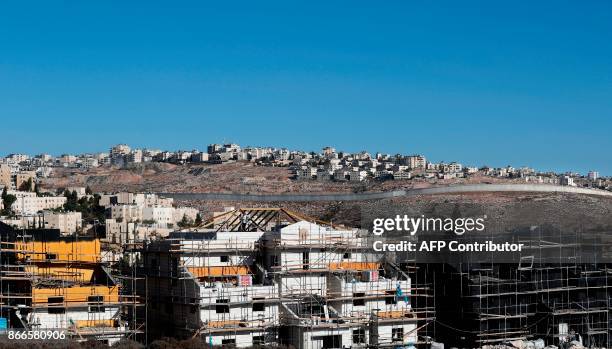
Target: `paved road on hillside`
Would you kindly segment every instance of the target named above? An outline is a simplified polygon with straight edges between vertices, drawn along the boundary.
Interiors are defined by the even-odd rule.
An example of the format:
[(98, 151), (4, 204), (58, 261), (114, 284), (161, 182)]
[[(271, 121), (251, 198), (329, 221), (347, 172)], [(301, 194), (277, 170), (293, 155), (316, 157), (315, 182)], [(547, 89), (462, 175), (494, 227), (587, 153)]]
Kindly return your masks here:
[(471, 184), (469, 185), (462, 185), (391, 191), (385, 192), (350, 193), (299, 194), (246, 194), (224, 193), (157, 193), (160, 195), (180, 200), (230, 201), (269, 202), (305, 202), (328, 201), (355, 201), (376, 200), (407, 196), (485, 192), (537, 192), (560, 193), (568, 193), (612, 197), (612, 192), (602, 190), (553, 185), (523, 184)]

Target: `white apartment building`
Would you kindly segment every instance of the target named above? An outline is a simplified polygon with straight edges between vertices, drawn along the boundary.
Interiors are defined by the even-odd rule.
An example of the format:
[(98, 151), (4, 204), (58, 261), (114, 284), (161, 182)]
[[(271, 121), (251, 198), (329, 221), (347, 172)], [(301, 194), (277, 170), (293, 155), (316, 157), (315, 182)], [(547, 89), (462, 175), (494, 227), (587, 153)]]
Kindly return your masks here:
[(78, 231), (82, 229), (82, 216), (81, 212), (54, 212), (46, 210), (42, 212), (42, 217), (44, 221), (44, 227), (52, 229), (59, 229), (61, 233), (66, 234), (71, 234)]
[(333, 171), (331, 171), (323, 169), (319, 169), (316, 174), (317, 180), (322, 181), (328, 181), (332, 179), (333, 175)]
[(181, 163), (189, 161), (191, 158), (192, 152), (188, 151), (179, 151), (174, 154), (174, 160)]
[(143, 158), (143, 154), (142, 150), (138, 149), (134, 149), (136, 150), (131, 151), (126, 157), (127, 162), (132, 163), (141, 163)]
[(274, 151), (273, 155), (275, 160), (280, 161), (285, 161), (289, 160), (290, 154), (288, 150), (284, 149), (279, 149), (275, 151)]
[(574, 180), (572, 177), (565, 175), (566, 176), (561, 176), (559, 179), (559, 184), (563, 186), (576, 186), (575, 182), (574, 184)]
[(159, 237), (164, 237), (168, 236), (172, 229), (168, 229), (167, 227), (154, 227), (133, 222), (119, 221), (115, 219), (105, 219), (106, 235), (106, 241), (111, 243), (120, 244), (139, 242), (146, 240), (153, 240)]
[(155, 194), (144, 194), (144, 204), (148, 206), (154, 206), (154, 205), (170, 207), (172, 206), (174, 202), (173, 198), (167, 198), (161, 197)]
[(40, 155), (36, 155), (36, 158), (41, 160), (43, 162), (49, 162), (53, 160), (53, 157), (51, 155), (47, 154), (38, 154)]
[(97, 159), (100, 164), (108, 163), (110, 154), (108, 153), (101, 152), (94, 155), (94, 158)]
[(339, 170), (334, 171), (333, 179), (337, 181), (346, 181), (349, 171), (347, 171), (343, 169), (339, 169)]
[(271, 150), (267, 148), (252, 148), (250, 151), (251, 156), (255, 159), (259, 159), (271, 153)]
[(106, 234), (106, 239), (108, 242), (121, 244), (130, 243), (134, 241), (136, 233), (136, 223), (130, 222), (123, 220), (119, 221), (115, 219), (111, 218), (105, 220)]
[[(172, 228), (185, 217), (194, 222), (199, 211), (195, 208), (183, 207), (173, 208), (173, 199), (160, 197), (155, 194), (134, 193), (123, 192), (112, 194), (102, 194), (99, 204), (110, 209), (111, 219), (118, 223), (141, 223), (140, 226), (146, 226), (155, 228), (160, 231), (162, 235), (167, 235), (166, 229)], [(120, 225), (114, 226), (111, 220), (109, 229), (128, 228)]]
[(64, 189), (66, 190), (72, 193), (72, 192), (76, 192), (78, 198), (80, 198), (86, 195), (86, 187), (68, 187)]
[(412, 177), (412, 173), (408, 171), (395, 171), (397, 172), (393, 172), (393, 178), (397, 180), (404, 180), (411, 179)]
[(99, 162), (98, 159), (91, 157), (87, 157), (82, 160), (82, 164), (83, 168), (88, 169), (94, 168), (99, 166)]
[(405, 164), (410, 167), (408, 168), (415, 169), (425, 169), (427, 164), (426, 158), (424, 156), (420, 155), (410, 155), (412, 156), (407, 156), (405, 159)]
[(324, 147), (322, 150), (323, 155), (325, 156), (329, 156), (336, 153), (336, 149), (328, 146), (329, 147)]
[(296, 177), (299, 179), (307, 180), (312, 179), (317, 175), (317, 168), (315, 167), (304, 167), (306, 168), (298, 169), (296, 172)]
[(144, 205), (149, 206), (153, 205), (172, 206), (173, 204), (173, 199), (160, 197), (155, 194), (145, 193), (141, 193), (119, 192), (120, 193), (108, 194), (101, 194), (100, 204), (101, 206), (108, 207), (112, 205), (121, 204), (129, 204)]
[(71, 164), (76, 162), (77, 158), (76, 156), (69, 154), (62, 154), (58, 159), (59, 162), (63, 164)]
[(308, 164), (309, 159), (300, 155), (297, 155), (293, 158), (292, 163), (294, 165), (298, 165), (296, 166), (305, 165), (307, 162)]
[(376, 170), (374, 174), (374, 177), (378, 179), (392, 178), (393, 174), (393, 172), (389, 170), (383, 169), (379, 170)]
[(224, 151), (227, 152), (239, 152), (241, 149), (240, 145), (231, 143), (232, 144), (224, 144), (223, 147)]
[(207, 153), (201, 152), (197, 152), (192, 155), (192, 161), (195, 162), (207, 162), (209, 159), (209, 154)]
[(341, 161), (342, 160), (338, 159), (333, 158), (326, 161), (325, 167), (330, 170), (334, 171), (342, 168)]
[(9, 191), (7, 193), (17, 196), (17, 200), (13, 204), (11, 208), (13, 211), (19, 214), (30, 215), (35, 214), (40, 211), (61, 208), (66, 202), (66, 197), (60, 196), (46, 197), (37, 197), (35, 192)]
[(116, 205), (111, 205), (110, 208), (111, 218), (119, 221), (132, 222), (139, 222), (143, 220), (143, 206), (136, 204), (120, 204)]
[(128, 204), (143, 205), (145, 201), (145, 194), (140, 193), (120, 192), (121, 193), (107, 194), (102, 194), (99, 205), (106, 207), (113, 205), (123, 205)]
[(126, 156), (130, 155), (131, 149), (128, 145), (124, 144), (119, 144), (110, 148), (110, 153), (109, 157), (110, 159), (110, 163), (113, 165), (117, 165), (122, 166), (124, 165), (126, 161)]
[(190, 207), (176, 207), (173, 211), (173, 221), (178, 223), (179, 222), (185, 217), (192, 222), (195, 221), (196, 217), (199, 212), (197, 209)]
[(11, 172), (11, 167), (8, 165), (4, 164), (0, 164), (0, 186), (4, 188), (5, 186), (7, 189), (11, 189), (13, 185), (12, 180)]
[(150, 157), (152, 158), (153, 157), (162, 152), (158, 149), (143, 149), (143, 156)]
[(365, 180), (367, 177), (367, 171), (358, 171), (352, 170), (354, 171), (350, 171), (349, 177), (351, 182), (359, 182)]
[(463, 168), (462, 164), (454, 162), (453, 162), (445, 166), (444, 170), (445, 172), (456, 173), (462, 172)]
[(115, 155), (126, 155), (130, 153), (131, 149), (128, 145), (124, 144), (119, 144), (110, 148), (110, 155), (111, 157)]
[(19, 163), (27, 161), (29, 158), (29, 156), (25, 154), (9, 154), (6, 158), (9, 162), (14, 163)]
[(142, 208), (142, 221), (153, 221), (153, 224), (159, 227), (172, 227), (176, 222), (174, 219), (174, 208), (155, 205), (156, 206)]
[(432, 163), (428, 162), (426, 166), (426, 169), (429, 171), (439, 171), (443, 166), (443, 164)]

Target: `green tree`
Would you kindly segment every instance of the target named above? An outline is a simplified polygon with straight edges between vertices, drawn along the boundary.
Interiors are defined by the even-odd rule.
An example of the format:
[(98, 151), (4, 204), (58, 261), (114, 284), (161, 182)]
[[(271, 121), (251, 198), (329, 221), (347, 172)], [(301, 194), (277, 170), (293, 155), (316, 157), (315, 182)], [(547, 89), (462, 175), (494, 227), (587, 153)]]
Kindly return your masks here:
[(197, 213), (195, 220), (195, 225), (198, 226), (202, 225), (203, 221), (201, 216), (200, 213)]
[(64, 205), (64, 210), (67, 211), (77, 211), (78, 207), (78, 196), (75, 190), (71, 192), (67, 190), (64, 190), (64, 195), (67, 199), (65, 204)]
[(3, 191), (2, 195), (3, 207), (2, 214), (7, 215), (11, 215), (12, 213), (11, 207), (13, 204), (17, 199), (18, 198), (14, 195), (10, 194), (6, 194), (6, 187)]
[(100, 206), (99, 202), (101, 198), (99, 194), (92, 194), (94, 196), (78, 198), (76, 191), (71, 191), (65, 190), (64, 195), (67, 200), (63, 207), (65, 211), (72, 211), (81, 212), (83, 220), (89, 223), (94, 223), (95, 221), (104, 222), (106, 218), (106, 209), (102, 206)]
[(192, 225), (192, 221), (190, 219), (189, 220), (185, 214), (184, 214), (180, 222), (177, 223), (178, 226), (182, 228), (190, 227)]
[(32, 183), (32, 178), (28, 178), (28, 180), (21, 183), (20, 187), (19, 185), (19, 190), (22, 191), (28, 191), (28, 192), (32, 190), (33, 182)]
[(93, 194), (93, 196), (90, 200), (90, 207), (91, 219), (104, 223), (106, 218), (106, 211), (105, 207), (104, 207), (99, 204), (101, 197), (99, 194)]
[(92, 189), (88, 186), (86, 186), (85, 193), (88, 195), (92, 195), (93, 193)]

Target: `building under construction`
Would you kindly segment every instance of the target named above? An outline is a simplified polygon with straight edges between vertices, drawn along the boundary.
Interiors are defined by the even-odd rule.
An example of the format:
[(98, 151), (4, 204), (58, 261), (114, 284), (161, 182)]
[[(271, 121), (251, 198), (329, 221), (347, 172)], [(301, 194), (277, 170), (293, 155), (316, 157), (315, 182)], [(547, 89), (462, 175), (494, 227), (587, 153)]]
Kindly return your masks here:
[(58, 229), (17, 229), (0, 222), (0, 291), (0, 316), (9, 328), (14, 330), (51, 331), (62, 333), (67, 338), (78, 340), (96, 340), (111, 344), (125, 337), (133, 337), (136, 332), (134, 325), (134, 319), (129, 317), (127, 307), (137, 301), (136, 297), (125, 294), (121, 279), (113, 276), (108, 266), (102, 262), (101, 243), (99, 237), (80, 235), (63, 236)]
[(238, 209), (223, 214), (195, 232), (177, 232), (165, 240), (148, 243), (144, 248), (140, 275), (142, 281), (138, 292), (150, 299), (146, 308), (150, 334), (190, 337), (200, 336), (211, 345), (233, 345), (240, 347), (278, 343), (300, 348), (318, 348), (412, 346), (427, 340), (425, 333), (434, 320), (433, 306), (416, 308), (415, 298), (429, 296), (427, 286), (416, 286), (409, 274), (370, 250), (362, 231), (335, 226), (280, 209)]
[(612, 318), (610, 318), (612, 270), (608, 261), (610, 244), (604, 234), (589, 237), (580, 233), (563, 233), (550, 227), (532, 227), (526, 232), (513, 232), (527, 247), (517, 261), (492, 262), (473, 259), (465, 254), (462, 262), (454, 264), (425, 264), (418, 271), (445, 280), (436, 284), (437, 340), (454, 346), (465, 347), (477, 347), (534, 341), (562, 348), (576, 347), (607, 348), (611, 345)]
[[(460, 254), (457, 261), (440, 263), (426, 262), (373, 251), (367, 238), (368, 232), (323, 222), (281, 208), (243, 208), (219, 214), (195, 230), (172, 232), (168, 238), (113, 247), (113, 258), (103, 256), (103, 243), (97, 236), (77, 235), (63, 236), (54, 229), (15, 229), (0, 223), (0, 290), (0, 317), (6, 319), (9, 328), (64, 331), (68, 337), (78, 340), (96, 339), (110, 344), (126, 337), (148, 343), (162, 336), (184, 338), (199, 337), (210, 345), (245, 347), (261, 345), (282, 344), (298, 348), (424, 347), (444, 345), (468, 348), (538, 342), (536, 346), (549, 345), (566, 348), (582, 345), (595, 348), (610, 347), (612, 323), (610, 315), (612, 270), (609, 261), (611, 244), (605, 234), (594, 237), (579, 233), (566, 233), (544, 226), (510, 233), (528, 247), (516, 260), (482, 260), (473, 254)], [(119, 266), (113, 270), (107, 261), (112, 261)]]
[(449, 346), (478, 347), (536, 342), (536, 346), (553, 345), (562, 348), (584, 346), (601, 348), (609, 347), (612, 325), (610, 315), (610, 283), (611, 273), (607, 240), (589, 239), (578, 233), (564, 233), (548, 227), (532, 227), (526, 231), (514, 231), (509, 235), (528, 246), (515, 260), (479, 259), (475, 255), (463, 253), (457, 263), (437, 263), (403, 259), (393, 254), (380, 255), (373, 252), (366, 239), (367, 233), (318, 221), (283, 209), (240, 209), (224, 213), (196, 232), (176, 232), (169, 240), (151, 243), (145, 247), (141, 272), (148, 280), (148, 287), (140, 289), (157, 307), (149, 310), (149, 319), (158, 321), (161, 333), (200, 336), (212, 345), (234, 345), (242, 347), (260, 344), (279, 343), (299, 348), (322, 348), (428, 346), (435, 340)]

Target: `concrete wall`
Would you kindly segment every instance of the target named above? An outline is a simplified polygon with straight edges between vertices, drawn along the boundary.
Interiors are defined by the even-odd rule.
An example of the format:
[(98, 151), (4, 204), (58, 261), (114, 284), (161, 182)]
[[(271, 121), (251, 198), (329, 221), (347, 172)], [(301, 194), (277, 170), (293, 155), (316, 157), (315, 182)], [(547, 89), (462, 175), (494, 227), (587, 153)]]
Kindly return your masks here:
[(211, 344), (214, 346), (220, 346), (224, 345), (224, 341), (235, 341), (235, 346), (239, 348), (250, 347), (254, 345), (254, 340), (262, 337), (266, 338), (271, 336), (269, 334), (263, 331), (255, 331), (253, 332), (245, 332), (235, 333), (229, 332), (214, 334), (207, 334), (203, 335), (203, 339), (207, 344)]
[[(273, 301), (278, 298), (278, 288), (274, 285), (267, 286), (256, 285), (248, 287), (200, 287), (200, 303), (202, 307), (200, 311), (202, 322), (240, 321), (247, 323), (251, 326), (260, 326), (264, 324), (274, 324), (278, 323), (278, 304)], [(218, 300), (227, 300), (229, 303), (229, 313), (221, 312), (217, 312), (216, 305)], [(263, 303), (264, 310), (253, 310), (253, 302), (259, 301)]]
[[(380, 344), (385, 344), (396, 343), (397, 345), (402, 344), (413, 344), (417, 342), (417, 331), (414, 331), (416, 329), (417, 325), (413, 323), (398, 323), (396, 324), (379, 324), (377, 328), (378, 333), (377, 342)], [(402, 341), (392, 341), (393, 329), (397, 329), (399, 328), (403, 329), (404, 336)], [(415, 332), (410, 333), (411, 331)]]
[[(374, 311), (388, 312), (407, 311), (411, 310), (410, 299), (410, 280), (383, 280), (368, 282), (347, 282), (339, 277), (332, 275), (328, 275), (328, 294), (333, 297), (352, 298), (357, 293), (361, 294), (365, 297), (362, 301), (363, 305), (359, 302), (354, 302), (353, 299), (346, 299), (330, 301), (330, 305), (344, 316), (351, 317), (370, 317)], [(394, 297), (399, 283), (405, 297)], [(387, 294), (394, 298), (394, 303), (387, 302)], [(376, 298), (368, 298), (372, 296), (380, 296)]]
[(78, 321), (87, 320), (96, 321), (105, 320), (111, 320), (119, 310), (118, 306), (105, 306), (105, 312), (89, 312), (89, 309), (86, 307), (82, 309), (67, 308), (64, 314), (50, 314), (46, 308), (35, 309), (31, 315), (33, 322), (40, 324), (39, 329), (66, 329), (72, 326), (71, 320), (75, 323)]
[(462, 185), (428, 188), (405, 190), (399, 190), (384, 192), (340, 194), (336, 193), (316, 194), (244, 194), (222, 193), (162, 193), (161, 195), (170, 197), (181, 200), (231, 201), (285, 202), (341, 201), (354, 201), (375, 200), (406, 196), (441, 194), (450, 193), (483, 192), (558, 192), (589, 195), (606, 196), (612, 197), (612, 192), (602, 190), (564, 186), (540, 184), (475, 184), (471, 185)]
[(326, 295), (327, 289), (326, 276), (318, 273), (312, 273), (310, 274), (305, 274), (283, 275), (278, 278), (278, 282), (281, 294), (286, 295), (314, 294), (322, 296)]
[[(295, 327), (290, 330), (290, 335), (287, 339), (291, 345), (292, 345), (297, 349), (321, 349), (325, 347), (325, 338), (335, 337), (338, 341), (334, 343), (334, 347), (351, 347), (353, 344), (352, 338), (353, 334), (353, 330), (359, 327), (351, 328), (347, 327), (339, 328), (323, 328)], [(366, 336), (367, 338), (367, 330), (365, 330)]]

